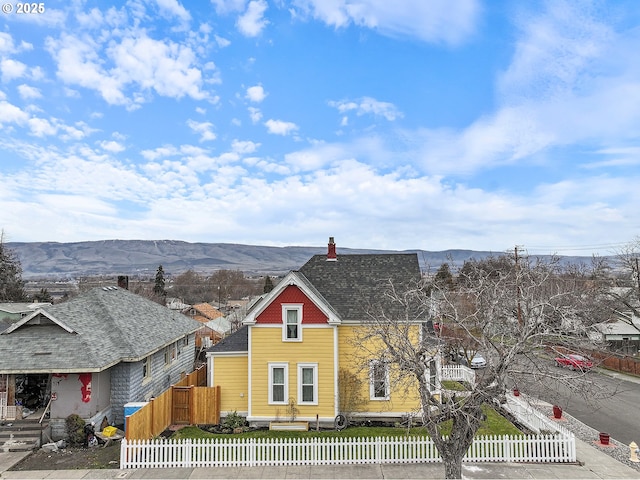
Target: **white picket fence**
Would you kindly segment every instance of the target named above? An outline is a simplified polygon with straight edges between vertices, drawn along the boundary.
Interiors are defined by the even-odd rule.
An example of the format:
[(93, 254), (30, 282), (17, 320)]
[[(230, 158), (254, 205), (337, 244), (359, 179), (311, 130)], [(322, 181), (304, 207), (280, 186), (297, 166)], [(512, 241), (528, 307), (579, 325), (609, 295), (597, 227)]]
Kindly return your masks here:
[[(427, 437), (377, 437), (373, 438), (294, 438), (272, 439), (248, 438), (214, 439), (199, 439), (121, 440), (120, 468), (153, 468), (261, 466), (391, 463), (430, 463), (442, 461), (433, 441)], [(464, 458), (464, 462), (532, 462), (563, 463), (576, 461), (575, 436), (569, 435), (507, 436), (489, 436), (476, 438)]]

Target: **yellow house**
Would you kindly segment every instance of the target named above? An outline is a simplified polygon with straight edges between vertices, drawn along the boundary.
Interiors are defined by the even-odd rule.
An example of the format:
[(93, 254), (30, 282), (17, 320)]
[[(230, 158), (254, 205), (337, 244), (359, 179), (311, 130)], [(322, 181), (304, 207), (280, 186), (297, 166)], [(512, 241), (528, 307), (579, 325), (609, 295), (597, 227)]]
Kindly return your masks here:
[[(420, 411), (420, 403), (416, 388), (399, 386), (393, 379), (393, 371), (383, 359), (368, 357), (372, 351), (356, 340), (370, 313), (367, 309), (390, 282), (397, 286), (419, 281), (421, 277), (417, 254), (384, 254), (338, 255), (331, 237), (327, 255), (316, 255), (297, 271), (292, 271), (272, 290), (251, 307), (240, 329), (209, 349), (207, 353), (210, 386), (219, 385), (221, 389), (221, 416), (236, 411), (254, 425), (266, 425), (273, 421), (307, 421), (332, 426), (339, 413), (370, 420), (393, 420)], [(423, 335), (425, 318), (416, 318), (411, 321), (416, 342)], [(439, 393), (439, 382), (433, 381), (433, 394)]]

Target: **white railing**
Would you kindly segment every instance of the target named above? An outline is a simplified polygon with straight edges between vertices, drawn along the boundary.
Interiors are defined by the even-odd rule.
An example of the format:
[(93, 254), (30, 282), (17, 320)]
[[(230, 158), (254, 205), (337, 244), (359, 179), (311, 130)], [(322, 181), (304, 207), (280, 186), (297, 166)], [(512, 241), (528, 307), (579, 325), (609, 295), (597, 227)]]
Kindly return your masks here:
[(15, 420), (17, 415), (16, 406), (4, 406), (0, 405), (0, 420)]
[(521, 397), (516, 397), (511, 395), (507, 395), (507, 403), (503, 405), (505, 409), (515, 416), (520, 422), (533, 431), (538, 433), (546, 431), (549, 432), (556, 432), (562, 435), (567, 436), (572, 434), (569, 430), (558, 423), (551, 420), (543, 414), (534, 408), (525, 400)]
[(461, 365), (444, 365), (442, 367), (441, 380), (460, 381), (468, 382), (470, 384), (475, 384), (475, 372), (471, 369), (465, 366)]
[[(442, 461), (433, 441), (427, 437), (399, 437), (393, 438), (378, 437), (374, 438), (295, 438), (273, 439), (245, 438), (225, 439), (131, 440), (123, 439), (121, 445), (120, 468), (166, 468), (307, 465), (386, 463), (430, 463)], [(568, 436), (554, 435), (522, 436), (490, 436), (476, 438), (464, 458), (464, 462), (575, 462), (575, 438), (572, 434)]]

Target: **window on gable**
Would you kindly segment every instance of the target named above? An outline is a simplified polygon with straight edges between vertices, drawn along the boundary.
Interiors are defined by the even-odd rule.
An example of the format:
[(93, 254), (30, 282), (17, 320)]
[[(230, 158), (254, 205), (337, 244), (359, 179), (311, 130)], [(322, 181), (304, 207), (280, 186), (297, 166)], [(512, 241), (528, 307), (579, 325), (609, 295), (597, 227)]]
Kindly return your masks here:
[(302, 305), (283, 305), (283, 341), (302, 341), (302, 329), (301, 325), (302, 321)]
[(284, 363), (269, 363), (269, 398), (268, 400), (269, 404), (286, 404), (288, 396), (288, 364)]
[(388, 363), (380, 361), (372, 361), (370, 364), (370, 400), (389, 400), (389, 367)]
[(318, 405), (318, 382), (317, 363), (311, 363), (309, 364), (298, 364), (298, 403), (303, 404)]

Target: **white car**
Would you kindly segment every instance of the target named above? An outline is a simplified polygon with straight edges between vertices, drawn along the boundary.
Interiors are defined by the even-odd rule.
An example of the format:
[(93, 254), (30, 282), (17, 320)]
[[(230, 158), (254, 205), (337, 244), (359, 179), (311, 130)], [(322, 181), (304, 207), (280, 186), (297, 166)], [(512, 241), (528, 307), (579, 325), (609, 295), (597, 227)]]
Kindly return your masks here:
[(470, 367), (474, 369), (486, 367), (487, 363), (485, 359), (480, 353), (476, 353), (472, 359), (470, 363)]

